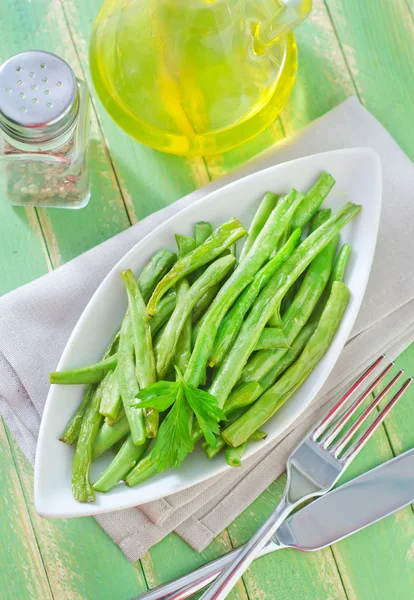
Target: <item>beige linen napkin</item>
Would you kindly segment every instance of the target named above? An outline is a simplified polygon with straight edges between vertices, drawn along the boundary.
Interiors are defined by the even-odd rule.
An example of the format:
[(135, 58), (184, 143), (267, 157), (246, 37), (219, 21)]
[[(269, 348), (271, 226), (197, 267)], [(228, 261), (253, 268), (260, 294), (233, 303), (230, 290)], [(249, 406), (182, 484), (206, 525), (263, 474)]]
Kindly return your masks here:
[(130, 560), (135, 562), (150, 547), (174, 530), (200, 552), (284, 470), (287, 457), (293, 447), (351, 378), (381, 352), (387, 351), (389, 358), (395, 357), (414, 340), (414, 270), (411, 259), (414, 254), (413, 216), (414, 167), (387, 132), (355, 99), (351, 98), (306, 128), (298, 135), (278, 145), (237, 170), (204, 188), (193, 193), (44, 277), (0, 298), (0, 412), (28, 458), (33, 464), (40, 421), (48, 389), (48, 374), (56, 365), (70, 333), (86, 304), (105, 275), (126, 251), (162, 221), (205, 194), (249, 173), (302, 156), (340, 148), (370, 146), (380, 153), (383, 170), (383, 206), (378, 243), (372, 271), (364, 301), (350, 339), (332, 373), (318, 396), (282, 439), (268, 445), (245, 463), (241, 469), (235, 469), (177, 494), (139, 507), (99, 516), (97, 520)]

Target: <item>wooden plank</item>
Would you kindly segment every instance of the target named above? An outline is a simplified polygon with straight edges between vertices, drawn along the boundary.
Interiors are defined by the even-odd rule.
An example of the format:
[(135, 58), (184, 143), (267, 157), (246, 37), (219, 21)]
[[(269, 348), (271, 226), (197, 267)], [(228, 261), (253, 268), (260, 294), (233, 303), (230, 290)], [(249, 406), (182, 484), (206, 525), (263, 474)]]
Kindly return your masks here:
[(412, 127), (412, 116), (414, 112), (414, 79), (412, 75), (414, 60), (414, 24), (406, 0), (379, 0), (375, 2), (361, 2), (357, 0), (327, 0), (327, 5), (359, 97), (364, 104), (392, 134), (409, 156), (414, 158), (414, 149)]
[(0, 528), (1, 532), (0, 555), (0, 597), (4, 600), (14, 600), (20, 598), (31, 600), (48, 600), (53, 598), (45, 570), (25, 503), (23, 492), (16, 472), (15, 465), (9, 446), (4, 425), (0, 418), (0, 454), (1, 458), (0, 481)]
[[(147, 589), (145, 579), (139, 562), (134, 565), (129, 563), (122, 553), (93, 518), (61, 519), (51, 520), (42, 518), (37, 515), (33, 502), (33, 470), (10, 434), (9, 440), (23, 492), (22, 505), (26, 502), (32, 527), (35, 533), (50, 586), (56, 599), (75, 600), (97, 598), (111, 600), (115, 598), (126, 599), (139, 594)], [(14, 598), (23, 597), (17, 593)], [(43, 600), (46, 596), (38, 596)]]
[[(219, 537), (218, 535), (205, 551), (200, 554), (195, 551), (185, 542), (175, 534), (170, 535), (150, 549), (146, 555), (141, 561), (147, 582), (150, 588), (181, 576), (230, 551), (232, 548), (227, 532), (223, 532)], [(229, 600), (247, 600), (248, 597), (242, 581), (238, 581), (236, 588), (228, 595)], [(198, 598), (201, 594), (201, 592), (193, 597)]]

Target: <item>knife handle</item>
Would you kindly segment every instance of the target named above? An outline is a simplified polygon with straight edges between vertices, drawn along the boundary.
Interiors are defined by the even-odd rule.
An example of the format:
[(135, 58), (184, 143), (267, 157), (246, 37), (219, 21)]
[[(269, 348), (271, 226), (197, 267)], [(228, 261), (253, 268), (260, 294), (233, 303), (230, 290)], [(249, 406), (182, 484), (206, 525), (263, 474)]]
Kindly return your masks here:
[[(214, 581), (217, 577), (237, 556), (244, 547), (243, 546), (217, 559), (212, 561), (192, 572), (168, 583), (158, 586), (147, 592), (130, 600), (183, 600), (190, 597)], [(284, 547), (275, 543), (271, 540), (259, 555), (262, 556)]]

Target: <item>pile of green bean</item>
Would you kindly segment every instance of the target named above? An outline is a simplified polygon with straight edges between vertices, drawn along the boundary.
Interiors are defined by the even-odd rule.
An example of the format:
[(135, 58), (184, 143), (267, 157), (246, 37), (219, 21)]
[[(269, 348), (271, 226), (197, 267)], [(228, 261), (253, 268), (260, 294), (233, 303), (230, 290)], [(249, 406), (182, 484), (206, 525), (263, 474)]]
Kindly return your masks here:
[[(83, 398), (61, 437), (62, 442), (75, 445), (72, 478), (73, 495), (79, 501), (94, 501), (96, 491), (107, 492), (124, 479), (128, 486), (135, 486), (166, 468), (178, 466), (198, 441), (209, 459), (222, 452), (230, 466), (240, 466), (246, 447), (266, 438), (262, 427), (299, 387), (325, 354), (340, 324), (349, 299), (349, 291), (343, 280), (351, 248), (347, 243), (338, 250), (339, 232), (362, 208), (349, 202), (335, 214), (321, 206), (335, 182), (328, 173), (323, 173), (310, 190), (303, 194), (295, 190), (281, 196), (268, 192), (260, 204), (248, 232), (235, 217), (214, 230), (209, 222), (196, 222), (193, 237), (176, 235), (177, 253), (162, 249), (155, 254), (136, 279), (130, 270), (121, 273), (126, 289), (128, 308), (122, 324), (98, 364), (68, 371), (51, 373), (50, 380), (52, 384), (86, 384)], [(91, 463), (106, 452), (113, 452), (112, 461), (93, 484), (90, 478)], [(244, 237), (244, 244), (237, 260), (234, 244)]]

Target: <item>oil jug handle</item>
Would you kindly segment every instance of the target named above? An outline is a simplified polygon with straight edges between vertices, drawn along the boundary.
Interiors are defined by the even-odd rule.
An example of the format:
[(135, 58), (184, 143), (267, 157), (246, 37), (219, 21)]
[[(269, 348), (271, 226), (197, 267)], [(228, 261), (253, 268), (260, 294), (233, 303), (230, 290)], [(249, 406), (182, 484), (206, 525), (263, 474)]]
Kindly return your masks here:
[(262, 55), (275, 43), (277, 39), (291, 32), (308, 17), (312, 9), (312, 0), (282, 0), (280, 8), (273, 17), (258, 24), (254, 32), (254, 42), (253, 47), (256, 54)]

